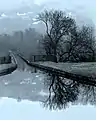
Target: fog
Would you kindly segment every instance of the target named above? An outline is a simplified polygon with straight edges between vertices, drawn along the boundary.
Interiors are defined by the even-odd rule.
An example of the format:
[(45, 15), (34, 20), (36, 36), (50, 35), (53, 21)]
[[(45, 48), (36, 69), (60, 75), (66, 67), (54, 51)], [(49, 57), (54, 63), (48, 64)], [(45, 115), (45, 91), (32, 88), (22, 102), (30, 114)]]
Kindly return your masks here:
[[(31, 64), (34, 55), (34, 62), (37, 62), (35, 56), (42, 55), (48, 55), (46, 52), (46, 47), (50, 54), (50, 55), (54, 55), (53, 48), (56, 48), (54, 42), (58, 37), (57, 32), (56, 33), (57, 37), (54, 37), (54, 29), (53, 32), (53, 42), (50, 42), (50, 39), (46, 42), (42, 44), (43, 39), (47, 40), (45, 28), (47, 27), (45, 23), (45, 27), (42, 21), (37, 22), (36, 19), (37, 15), (45, 9), (49, 10), (51, 8), (64, 11), (68, 15), (75, 20), (76, 25), (80, 28), (81, 26), (86, 24), (93, 27), (95, 31), (96, 23), (96, 18), (95, 14), (96, 10), (96, 0), (39, 0), (0, 0), (0, 57), (4, 52), (4, 56), (10, 50), (15, 53), (15, 57), (17, 61), (18, 67), (13, 73), (5, 76), (0, 77), (0, 111), (1, 115), (0, 119), (3, 120), (9, 119), (8, 120), (14, 119), (17, 120), (25, 120), (29, 119), (30, 120), (34, 119), (37, 120), (38, 118), (41, 120), (57, 120), (57, 119), (61, 120), (66, 118), (66, 120), (85, 119), (89, 120), (90, 119), (95, 119), (95, 115), (96, 110), (92, 105), (96, 105), (96, 99), (95, 87), (83, 86), (83, 82), (80, 84), (75, 83), (72, 78), (72, 86), (70, 80), (57, 75), (50, 75), (43, 71), (43, 72), (28, 66), (18, 55), (16, 56), (17, 53), (20, 53), (21, 57), (23, 55), (27, 60), (28, 58)], [(60, 110), (62, 111), (52, 111), (46, 110), (36, 101), (41, 101), (45, 99), (48, 95), (48, 90), (49, 92), (49, 101), (51, 100), (50, 98), (52, 97), (50, 91), (50, 83), (49, 86), (49, 90), (46, 87), (44, 83), (48, 84), (51, 81), (56, 81), (52, 88), (54, 93), (56, 93), (57, 101), (56, 101), (50, 104), (54, 106), (62, 104), (63, 105), (64, 103), (60, 101), (63, 93), (63, 97), (68, 95), (68, 100), (66, 104), (73, 100), (77, 99), (79, 92), (82, 93), (85, 98), (83, 104), (91, 103), (91, 105), (82, 106), (80, 105), (71, 106), (65, 109), (68, 111)], [(81, 45), (78, 41), (76, 46), (75, 44), (73, 54), (78, 55), (80, 50), (83, 48), (82, 45), (85, 45), (84, 49), (80, 52), (84, 51), (89, 47), (86, 47), (88, 37), (90, 31), (80, 37), (78, 37), (83, 31), (77, 32), (80, 30), (74, 29), (70, 29), (70, 31), (74, 31), (78, 33), (73, 34), (76, 38), (71, 43), (73, 46), (75, 42), (74, 41), (75, 40), (81, 41)], [(67, 44), (63, 44), (62, 40), (68, 37), (63, 33), (64, 37), (60, 35), (62, 38), (58, 39), (59, 40), (56, 52), (61, 55), (62, 60), (58, 62), (63, 62), (63, 52), (66, 53)], [(91, 53), (89, 48), (88, 51), (88, 56), (86, 53), (76, 58), (82, 58), (81, 63), (85, 58), (93, 62), (88, 58), (92, 58), (96, 62), (96, 50), (94, 46), (93, 41), (88, 44), (90, 48), (92, 42), (92, 50)], [(54, 92), (54, 86), (56, 86), (56, 92)], [(71, 37), (68, 30), (69, 35), (68, 40)], [(92, 52), (94, 53), (92, 57), (90, 57)], [(53, 26), (57, 25), (57, 20), (54, 25)], [(61, 82), (61, 81), (66, 80), (65, 83)], [(67, 85), (67, 79), (70, 84)], [(60, 81), (60, 85), (56, 83)], [(91, 40), (93, 40), (94, 36), (93, 35)], [(85, 54), (89, 57), (84, 57)], [(68, 89), (66, 89), (66, 86), (69, 86)], [(81, 47), (79, 50), (79, 43)], [(47, 95), (41, 94), (42, 92)], [(84, 98), (81, 95), (80, 98)], [(48, 45), (47, 44), (51, 46), (45, 47)], [(91, 66), (93, 67), (96, 63)], [(67, 96), (63, 101), (66, 100)], [(64, 58), (67, 56), (65, 54)], [(73, 55), (73, 60), (75, 58)], [(68, 68), (63, 66), (62, 66), (64, 68)], [(71, 47), (69, 46), (68, 50)], [(96, 68), (93, 69), (96, 71)], [(60, 34), (62, 30), (61, 28)], [(86, 36), (86, 40), (84, 39)], [(94, 114), (91, 116), (90, 114)], [(51, 49), (49, 48), (54, 47)], [(92, 68), (91, 67), (90, 72)], [(81, 92), (84, 91), (84, 95), (83, 92)], [(96, 36), (96, 31), (95, 34)], [(71, 54), (70, 50), (69, 51)], [(48, 66), (49, 62), (47, 65)], [(63, 89), (60, 88), (65, 88)], [(57, 54), (56, 55), (57, 58)], [(70, 58), (70, 54), (69, 55)], [(61, 97), (60, 96), (61, 93)], [(91, 109), (91, 113), (90, 112)]]
[[(95, 0), (88, 1), (86, 0), (77, 1), (75, 0), (60, 0), (62, 1), (56, 0), (20, 0), (15, 0), (17, 1), (9, 0), (2, 0), (4, 1), (0, 1), (0, 34), (14, 34), (15, 31), (25, 31), (25, 29), (29, 29), (31, 26), (31, 28), (35, 28), (36, 31), (40, 33), (44, 33), (44, 27), (40, 22), (39, 24), (35, 23), (34, 19), (38, 13), (39, 13), (46, 8), (48, 9), (52, 8), (56, 9), (60, 9), (66, 12), (74, 17), (79, 25), (86, 24), (91, 24), (93, 27), (96, 23), (96, 19), (95, 14), (94, 16), (96, 10), (95, 5)], [(5, 50), (7, 51), (12, 48), (14, 47), (11, 47), (10, 49), (10, 45), (5, 43), (3, 38), (0, 42), (1, 48), (0, 46), (0, 51), (4, 51), (5, 48), (9, 48)], [(39, 38), (33, 39), (32, 37), (32, 39), (29, 43), (27, 41), (29, 40), (26, 38), (27, 40), (25, 40), (27, 44), (30, 48), (30, 50), (32, 50), (31, 48), (34, 48), (34, 42), (35, 44), (38, 39)], [(11, 38), (11, 46), (15, 46), (13, 44), (17, 45), (16, 44), (16, 40), (18, 43), (18, 38)], [(8, 37), (6, 41), (9, 43)], [(32, 45), (33, 42), (33, 46), (31, 46), (30, 47), (30, 43), (31, 41), (31, 45)], [(25, 47), (24, 47), (22, 43), (22, 46), (25, 50)], [(26, 47), (27, 50), (29, 48), (27, 47)], [(33, 51), (29, 52), (32, 53), (32, 52)], [(43, 28), (42, 30), (40, 29)], [(18, 44), (20, 45), (19, 42)], [(7, 47), (2, 47), (5, 46)], [(3, 43), (2, 41), (3, 39)]]

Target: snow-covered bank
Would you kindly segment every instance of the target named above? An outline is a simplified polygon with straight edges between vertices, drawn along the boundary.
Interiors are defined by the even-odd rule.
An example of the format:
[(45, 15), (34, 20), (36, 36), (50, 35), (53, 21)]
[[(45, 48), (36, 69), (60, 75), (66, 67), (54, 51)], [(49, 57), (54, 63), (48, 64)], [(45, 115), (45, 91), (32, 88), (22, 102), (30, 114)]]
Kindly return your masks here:
[(10, 63), (12, 64), (0, 64), (0, 71), (13, 67), (14, 67), (14, 64)]
[(62, 63), (48, 62), (36, 62), (41, 65), (50, 67), (61, 70), (72, 73), (83, 75), (89, 76), (90, 75), (96, 75), (96, 62), (88, 62), (84, 63), (86, 62), (78, 63)]

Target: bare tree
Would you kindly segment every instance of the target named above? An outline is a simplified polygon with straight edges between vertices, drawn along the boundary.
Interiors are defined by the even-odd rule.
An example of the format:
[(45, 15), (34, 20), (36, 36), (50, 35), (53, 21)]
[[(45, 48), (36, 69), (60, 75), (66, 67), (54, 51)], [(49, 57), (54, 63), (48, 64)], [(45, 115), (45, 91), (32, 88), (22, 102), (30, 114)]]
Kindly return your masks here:
[(46, 28), (46, 35), (44, 37), (43, 42), (44, 48), (48, 55), (49, 54), (53, 54), (55, 58), (54, 62), (58, 62), (57, 58), (58, 54), (58, 47), (60, 50), (60, 46), (59, 46), (61, 41), (65, 39), (62, 38), (66, 35), (70, 35), (68, 34), (75, 28), (76, 28), (75, 20), (67, 16), (66, 15), (63, 11), (55, 10), (51, 10), (49, 11), (45, 10), (45, 11), (39, 14), (37, 19), (40, 21), (41, 21), (45, 24)]
[[(84, 61), (82, 62), (94, 61), (95, 59), (95, 40), (94, 31), (93, 27), (85, 26), (84, 25), (81, 29), (77, 29), (73, 30), (66, 40), (64, 44), (65, 44), (65, 48), (67, 49), (62, 49), (61, 53), (60, 56), (60, 61), (69, 61), (73, 62), (72, 61), (78, 62), (82, 61), (80, 62)], [(62, 44), (61, 47), (62, 48)]]

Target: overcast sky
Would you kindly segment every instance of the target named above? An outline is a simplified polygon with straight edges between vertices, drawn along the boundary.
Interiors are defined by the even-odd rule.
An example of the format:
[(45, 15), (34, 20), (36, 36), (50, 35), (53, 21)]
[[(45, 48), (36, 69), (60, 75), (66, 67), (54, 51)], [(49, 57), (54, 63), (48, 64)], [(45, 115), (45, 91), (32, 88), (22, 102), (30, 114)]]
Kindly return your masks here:
[(93, 10), (94, 8), (96, 11), (95, 6), (95, 2), (96, 4), (95, 0), (0, 0), (0, 9), (11, 9), (12, 7), (12, 9), (16, 7), (18, 7), (18, 4), (20, 7), (23, 2), (23, 4), (26, 3), (24, 4), (31, 3), (36, 3), (40, 4), (48, 2), (52, 2), (52, 1), (61, 3), (65, 3), (63, 5), (65, 8), (65, 5), (68, 5), (70, 8), (70, 6), (73, 7), (83, 7), (88, 8)]
[(94, 15), (96, 11), (96, 6), (95, 8), (96, 2), (96, 0), (0, 0), (0, 10), (4, 10), (8, 9), (8, 10), (17, 8), (23, 5), (28, 5), (32, 6), (30, 4), (34, 3), (41, 4), (46, 3), (47, 5), (47, 2), (55, 2), (54, 4), (50, 4), (50, 7), (56, 6), (56, 8), (59, 7), (57, 8), (62, 8), (71, 9), (75, 11), (76, 13), (76, 11), (80, 11), (82, 14), (82, 12), (87, 16), (93, 17), (91, 18), (94, 19), (95, 17), (95, 15)]

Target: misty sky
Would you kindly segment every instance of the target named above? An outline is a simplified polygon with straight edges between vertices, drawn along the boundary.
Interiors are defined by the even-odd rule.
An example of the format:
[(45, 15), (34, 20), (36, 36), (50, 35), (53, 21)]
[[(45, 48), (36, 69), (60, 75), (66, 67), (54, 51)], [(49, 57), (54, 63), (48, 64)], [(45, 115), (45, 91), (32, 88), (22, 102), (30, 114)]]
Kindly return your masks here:
[[(87, 16), (89, 17), (94, 21), (96, 22), (96, 18), (94, 14), (95, 14), (96, 8), (95, 6), (96, 2), (95, 0), (0, 0), (0, 10), (9, 10), (17, 8), (25, 5), (30, 5), (31, 7), (33, 3), (40, 4), (47, 4), (47, 2), (53, 3), (53, 4), (48, 5), (51, 7), (52, 7), (67, 9), (73, 10), (75, 12), (81, 12), (79, 13), (85, 15), (83, 16)], [(55, 5), (54, 3), (53, 2), (55, 2)]]
[(96, 4), (95, 0), (77, 0), (79, 1), (75, 0), (0, 0), (0, 9), (4, 9), (2, 10), (7, 9), (11, 9), (15, 8), (19, 6), (22, 6), (22, 4), (28, 4), (32, 3), (30, 4), (35, 3), (40, 4), (48, 2), (56, 2), (63, 3), (64, 8), (65, 6), (68, 7), (66, 6), (73, 7), (74, 7), (78, 9), (78, 8), (81, 9), (81, 7), (86, 8), (92, 11), (92, 10), (96, 10), (95, 7), (95, 2)]

